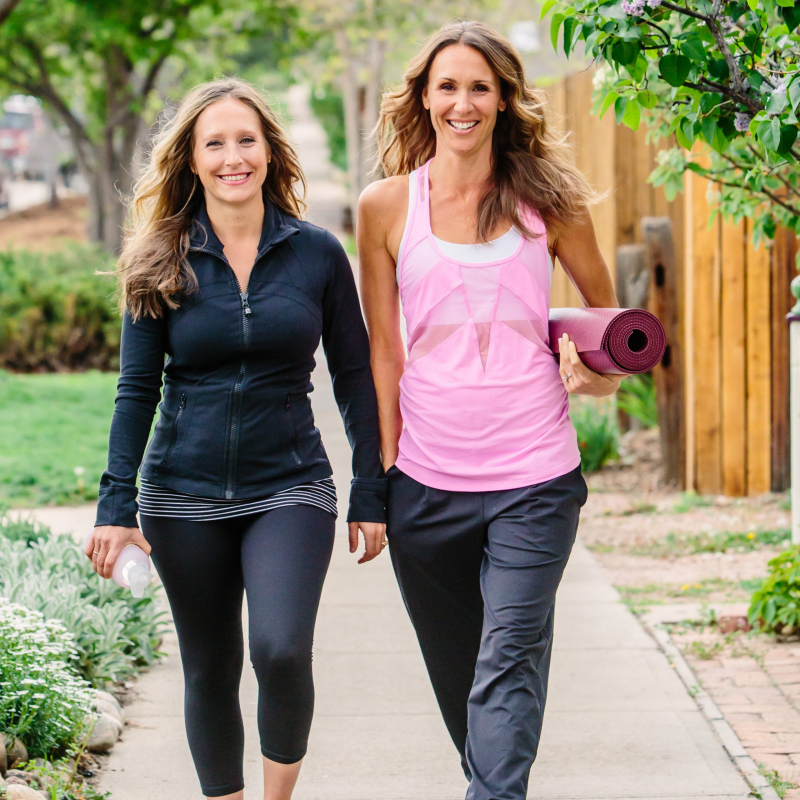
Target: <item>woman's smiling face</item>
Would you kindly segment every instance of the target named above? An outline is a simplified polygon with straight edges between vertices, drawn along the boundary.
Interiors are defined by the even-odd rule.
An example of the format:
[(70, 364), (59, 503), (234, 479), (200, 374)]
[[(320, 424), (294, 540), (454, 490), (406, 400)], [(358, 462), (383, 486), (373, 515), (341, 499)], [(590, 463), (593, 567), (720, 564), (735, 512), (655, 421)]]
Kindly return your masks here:
[(259, 196), (267, 173), (269, 154), (265, 136), (258, 116), (253, 109), (239, 100), (229, 98), (213, 103), (198, 116), (194, 129), (192, 164), (207, 194), (222, 203), (235, 204), (246, 203)]
[(424, 107), (429, 110), (432, 124), (437, 136), (437, 149), (443, 146), (455, 153), (461, 155), (477, 152), (491, 140), (498, 113), (505, 110), (506, 104), (501, 95), (500, 81), (482, 54), (471, 47), (459, 44), (446, 47), (437, 54), (430, 67), (427, 86), (423, 90), (422, 99)]

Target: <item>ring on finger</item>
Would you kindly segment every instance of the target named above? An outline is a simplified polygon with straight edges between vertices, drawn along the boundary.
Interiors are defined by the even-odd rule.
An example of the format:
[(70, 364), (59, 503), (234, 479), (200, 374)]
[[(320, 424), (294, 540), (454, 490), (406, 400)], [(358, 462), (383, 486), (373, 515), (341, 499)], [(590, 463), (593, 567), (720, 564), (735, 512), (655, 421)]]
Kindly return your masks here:
[(389, 543), (388, 540), (384, 540), (381, 544), (381, 547), (382, 549), (388, 546)]
[(571, 373), (567, 373), (562, 379), (565, 383), (570, 379), (573, 377)]

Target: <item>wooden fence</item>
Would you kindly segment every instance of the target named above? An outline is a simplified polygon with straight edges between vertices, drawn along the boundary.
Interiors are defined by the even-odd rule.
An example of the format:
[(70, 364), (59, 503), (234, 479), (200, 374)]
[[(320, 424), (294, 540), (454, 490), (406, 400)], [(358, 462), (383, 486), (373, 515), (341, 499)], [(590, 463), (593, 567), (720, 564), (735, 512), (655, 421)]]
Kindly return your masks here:
[[(571, 132), (576, 164), (599, 192), (609, 192), (606, 199), (591, 209), (600, 247), (616, 280), (618, 247), (646, 242), (654, 275), (667, 274), (675, 302), (675, 326), (668, 334), (671, 362), (654, 370), (658, 390), (676, 392), (676, 413), (665, 415), (673, 429), (663, 431), (664, 439), (675, 443), (678, 483), (703, 494), (752, 495), (789, 487), (788, 329), (784, 318), (792, 303), (789, 288), (797, 245), (793, 234), (781, 230), (771, 248), (751, 246), (746, 221), (736, 226), (717, 219), (709, 226), (708, 182), (687, 171), (684, 192), (671, 202), (646, 180), (655, 165), (656, 146), (646, 143), (644, 125), (638, 133), (616, 125), (612, 110), (601, 120), (591, 114), (592, 70), (566, 77), (547, 90), (558, 125)], [(646, 239), (649, 216), (671, 220), (673, 251), (666, 262)], [(553, 306), (579, 306), (580, 300), (562, 269), (555, 270), (551, 301)], [(663, 301), (651, 292), (650, 306), (663, 312)]]

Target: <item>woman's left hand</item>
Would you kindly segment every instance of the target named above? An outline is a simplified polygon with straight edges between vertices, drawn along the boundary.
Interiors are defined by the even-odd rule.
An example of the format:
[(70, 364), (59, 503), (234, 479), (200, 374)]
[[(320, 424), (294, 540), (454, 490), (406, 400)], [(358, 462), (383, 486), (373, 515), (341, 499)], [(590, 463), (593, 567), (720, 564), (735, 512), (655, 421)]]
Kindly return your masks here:
[(383, 551), (386, 541), (386, 523), (364, 522), (348, 522), (349, 536), (350, 552), (355, 553), (358, 547), (358, 533), (360, 528), (363, 535), (365, 546), (365, 551), (357, 562), (360, 564), (367, 562), (377, 557)]
[(601, 397), (610, 395), (617, 391), (624, 375), (616, 374), (603, 374), (595, 372), (584, 365), (579, 356), (575, 343), (570, 340), (568, 334), (563, 334), (559, 339), (559, 350), (560, 358), (559, 371), (566, 390), (570, 394), (580, 394)]

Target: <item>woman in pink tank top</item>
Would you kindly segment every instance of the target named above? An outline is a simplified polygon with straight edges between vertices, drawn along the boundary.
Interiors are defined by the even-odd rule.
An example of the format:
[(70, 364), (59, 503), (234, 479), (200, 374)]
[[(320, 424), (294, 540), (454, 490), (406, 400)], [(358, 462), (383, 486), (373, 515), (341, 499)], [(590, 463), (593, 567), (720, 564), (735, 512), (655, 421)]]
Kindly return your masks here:
[[(393, 564), (447, 728), (459, 752), (468, 782), (467, 800), (524, 800), (539, 741), (552, 643), (555, 594), (571, 550), (586, 493), (575, 432), (569, 418), (569, 392), (606, 396), (617, 389), (620, 377), (595, 374), (582, 364), (573, 344), (563, 338), (558, 362), (550, 352), (547, 327), (552, 261), (557, 256), (588, 306), (617, 306), (608, 270), (599, 250), (587, 206), (595, 197), (583, 177), (570, 165), (564, 142), (548, 131), (544, 97), (526, 85), (520, 57), (506, 39), (480, 23), (460, 22), (435, 33), (410, 65), (399, 90), (384, 95), (378, 134), (383, 180), (371, 184), (359, 200), (358, 233), (361, 281), (380, 416), (382, 456), (389, 481), (387, 530)], [(402, 340), (400, 303), (407, 327), (407, 349)]]

